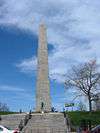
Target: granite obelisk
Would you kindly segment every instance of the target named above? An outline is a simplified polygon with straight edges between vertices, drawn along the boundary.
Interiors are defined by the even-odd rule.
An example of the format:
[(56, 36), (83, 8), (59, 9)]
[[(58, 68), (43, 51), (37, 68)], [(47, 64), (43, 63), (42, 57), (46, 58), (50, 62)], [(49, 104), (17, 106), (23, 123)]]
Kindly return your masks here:
[(44, 110), (44, 112), (50, 112), (51, 110), (51, 105), (50, 90), (49, 76), (48, 63), (48, 51), (47, 40), (47, 36), (46, 27), (44, 23), (42, 23), (41, 25), (40, 23), (39, 29), (39, 33), (38, 48), (38, 61), (37, 76), (37, 81), (36, 96), (36, 111), (38, 112), (42, 112), (40, 111)]

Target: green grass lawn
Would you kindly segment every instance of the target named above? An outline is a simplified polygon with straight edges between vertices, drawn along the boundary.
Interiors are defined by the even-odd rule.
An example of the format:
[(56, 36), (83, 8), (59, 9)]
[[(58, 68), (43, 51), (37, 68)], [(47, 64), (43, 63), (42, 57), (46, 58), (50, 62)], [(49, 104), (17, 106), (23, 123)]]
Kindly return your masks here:
[(70, 111), (72, 112), (66, 112), (68, 115), (72, 124), (72, 125), (77, 126), (79, 126), (80, 125), (82, 120), (86, 120), (86, 121), (90, 120), (92, 125), (95, 126), (100, 124), (100, 111), (92, 112), (91, 114), (88, 112), (74, 111)]
[(17, 112), (0, 112), (0, 115), (4, 115), (13, 114), (17, 114)]

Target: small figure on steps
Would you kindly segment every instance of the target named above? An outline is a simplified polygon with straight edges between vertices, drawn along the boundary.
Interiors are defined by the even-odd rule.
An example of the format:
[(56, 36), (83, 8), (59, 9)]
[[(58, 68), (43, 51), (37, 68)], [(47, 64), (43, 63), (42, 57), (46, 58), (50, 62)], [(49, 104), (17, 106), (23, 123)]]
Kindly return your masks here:
[(45, 103), (41, 102), (41, 112), (44, 113), (44, 104)]

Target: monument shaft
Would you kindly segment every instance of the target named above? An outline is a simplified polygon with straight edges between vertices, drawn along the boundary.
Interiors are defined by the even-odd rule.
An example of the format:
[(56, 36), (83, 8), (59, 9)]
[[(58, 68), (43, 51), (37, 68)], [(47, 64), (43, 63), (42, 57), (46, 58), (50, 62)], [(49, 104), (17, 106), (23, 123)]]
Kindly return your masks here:
[(48, 64), (48, 54), (47, 41), (46, 28), (44, 24), (41, 24), (39, 28), (39, 35), (38, 50), (38, 65), (37, 78), (37, 82), (36, 97), (36, 111), (39, 112), (43, 109), (44, 111), (49, 112), (51, 111), (51, 107), (50, 94), (50, 86), (49, 79)]

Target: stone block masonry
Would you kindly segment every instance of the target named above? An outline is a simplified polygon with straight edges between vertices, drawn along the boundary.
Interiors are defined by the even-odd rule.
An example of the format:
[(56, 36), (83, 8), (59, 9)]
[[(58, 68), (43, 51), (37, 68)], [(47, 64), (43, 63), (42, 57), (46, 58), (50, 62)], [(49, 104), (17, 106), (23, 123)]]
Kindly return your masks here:
[(38, 61), (37, 76), (37, 81), (36, 96), (36, 110), (37, 112), (41, 112), (43, 110), (45, 112), (50, 112), (51, 110), (51, 105), (50, 90), (49, 76), (48, 65), (48, 53), (47, 42), (46, 27), (44, 24), (41, 24), (39, 28), (39, 35), (38, 50)]

